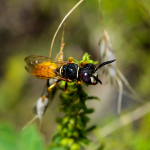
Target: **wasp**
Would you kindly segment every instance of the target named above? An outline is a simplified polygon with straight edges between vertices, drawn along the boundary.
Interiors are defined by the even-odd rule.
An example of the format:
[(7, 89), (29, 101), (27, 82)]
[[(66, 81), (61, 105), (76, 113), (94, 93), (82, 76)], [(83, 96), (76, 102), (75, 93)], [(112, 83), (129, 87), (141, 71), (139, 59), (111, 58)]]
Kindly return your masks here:
[(82, 82), (83, 82), (89, 85), (95, 85), (98, 83), (102, 84), (102, 83), (98, 78), (98, 74), (97, 70), (103, 66), (111, 63), (115, 61), (115, 60), (104, 62), (97, 67), (94, 64), (90, 63), (83, 62), (80, 64), (78, 64), (74, 62), (72, 57), (69, 58), (68, 61), (62, 61), (59, 56), (57, 61), (56, 59), (56, 61), (47, 57), (36, 55), (32, 55), (25, 58), (26, 65), (25, 68), (27, 71), (29, 73), (38, 78), (43, 79), (50, 79), (52, 78), (57, 79), (57, 82), (53, 83), (49, 88), (48, 86), (48, 91), (52, 91), (50, 90), (57, 85), (59, 81), (66, 81), (65, 90), (66, 93), (67, 91), (67, 82), (73, 82), (77, 81), (77, 84), (82, 84)]

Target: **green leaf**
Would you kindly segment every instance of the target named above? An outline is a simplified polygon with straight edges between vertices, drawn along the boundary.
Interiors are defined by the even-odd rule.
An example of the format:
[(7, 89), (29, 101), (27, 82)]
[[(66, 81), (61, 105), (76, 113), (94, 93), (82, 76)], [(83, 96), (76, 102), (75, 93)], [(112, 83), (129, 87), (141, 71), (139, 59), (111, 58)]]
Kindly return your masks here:
[(101, 100), (97, 97), (93, 96), (89, 96), (88, 99), (91, 100), (89, 99)]
[(1, 124), (0, 127), (0, 150), (19, 150), (17, 146), (17, 137), (14, 130), (13, 129), (13, 128), (8, 125), (4, 123), (5, 124)]
[(61, 140), (61, 138), (60, 134), (58, 134), (54, 136), (53, 141), (55, 144), (59, 144)]
[(94, 64), (94, 65), (98, 63), (98, 61), (89, 60), (91, 59), (89, 57), (91, 56), (87, 53), (85, 53), (84, 56), (83, 56), (81, 61), (77, 61), (77, 60), (73, 58), (74, 62), (79, 63), (77, 64), (81, 64), (83, 62), (90, 63)]
[(86, 132), (89, 132), (93, 130), (98, 126), (94, 125), (86, 129)]
[(8, 108), (13, 106), (19, 99), (20, 101), (20, 94), (24, 85), (24, 84), (26, 81), (27, 74), (25, 74), (24, 67), (24, 61), (23, 63), (24, 56), (20, 55), (16, 55), (12, 56), (7, 60), (4, 62), (6, 63), (3, 68), (5, 69), (4, 72), (5, 72), (3, 80), (1, 80), (0, 93), (0, 109), (3, 110), (8, 109)]
[(97, 150), (104, 150), (105, 147), (103, 143)]
[(90, 109), (86, 109), (83, 113), (83, 114), (87, 114), (95, 112), (94, 111), (94, 109), (92, 108), (88, 108)]
[(88, 119), (90, 118), (84, 115), (82, 115), (82, 121), (84, 125), (88, 123), (86, 122), (89, 122), (90, 119)]
[(31, 126), (29, 127), (25, 130), (20, 133), (20, 135), (16, 133), (14, 129), (9, 125), (5, 123), (0, 125), (0, 150), (34, 150), (34, 149), (38, 150), (42, 150), (44, 149), (44, 145), (42, 139), (38, 133), (38, 131), (34, 128), (36, 127)]
[(49, 147), (48, 150), (67, 150), (65, 148), (57, 146), (51, 146), (53, 147)]
[(34, 126), (29, 126), (28, 128), (22, 131), (19, 138), (20, 139), (20, 143), (19, 147), (20, 145), (20, 150), (42, 150), (44, 149), (44, 145), (42, 139), (38, 133), (38, 132)]
[(56, 122), (61, 123), (62, 122), (62, 118), (57, 117), (56, 120)]

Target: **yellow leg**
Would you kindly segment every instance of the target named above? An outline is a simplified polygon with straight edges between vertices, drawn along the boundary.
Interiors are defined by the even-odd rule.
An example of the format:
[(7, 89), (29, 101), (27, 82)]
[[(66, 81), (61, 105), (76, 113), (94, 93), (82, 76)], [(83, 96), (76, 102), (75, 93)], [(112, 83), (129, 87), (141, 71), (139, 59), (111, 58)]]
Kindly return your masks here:
[(88, 63), (84, 61), (80, 63), (82, 64), (81, 65), (82, 67), (86, 64)]
[(52, 89), (53, 88), (59, 83), (57, 82), (56, 82), (53, 84), (49, 87), (48, 88), (49, 93)]
[(73, 58), (71, 57), (69, 57), (68, 61), (69, 59), (69, 62), (74, 62)]
[(77, 81), (78, 86), (80, 84), (81, 86), (82, 82), (83, 81)]
[(47, 96), (48, 98), (48, 94), (44, 96), (43, 95), (42, 100), (44, 100)]

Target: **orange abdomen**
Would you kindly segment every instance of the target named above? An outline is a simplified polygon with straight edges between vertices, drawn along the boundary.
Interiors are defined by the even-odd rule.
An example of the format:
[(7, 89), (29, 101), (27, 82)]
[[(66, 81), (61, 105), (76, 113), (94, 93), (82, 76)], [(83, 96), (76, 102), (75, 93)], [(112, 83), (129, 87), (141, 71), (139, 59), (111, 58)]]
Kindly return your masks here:
[(39, 78), (44, 79), (48, 79), (56, 77), (56, 70), (58, 67), (55, 63), (49, 62), (44, 62), (42, 63), (41, 63), (36, 66), (35, 67), (33, 70), (32, 74), (36, 77)]

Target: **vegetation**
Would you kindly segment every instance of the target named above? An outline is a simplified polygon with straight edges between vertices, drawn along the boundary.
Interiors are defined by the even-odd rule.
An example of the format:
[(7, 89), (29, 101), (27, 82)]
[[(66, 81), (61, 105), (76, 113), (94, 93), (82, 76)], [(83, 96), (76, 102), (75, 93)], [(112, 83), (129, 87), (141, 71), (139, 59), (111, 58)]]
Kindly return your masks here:
[[(114, 89), (116, 85), (111, 86), (109, 80), (104, 78), (107, 77), (99, 72), (99, 76), (102, 80), (108, 82), (103, 82), (103, 86), (98, 85), (89, 87), (74, 84), (70, 84), (68, 90), (74, 92), (67, 95), (62, 91), (58, 90), (52, 104), (47, 110), (43, 120), (41, 128), (39, 133), (39, 125), (35, 126), (36, 123), (29, 126), (23, 131), (21, 129), (33, 116), (31, 109), (38, 98), (45, 84), (45, 81), (32, 77), (25, 72), (23, 59), (29, 55), (39, 55), (48, 56), (49, 52), (50, 43), (55, 32), (60, 22), (69, 10), (76, 4), (77, 0), (67, 0), (63, 1), (45, 0), (44, 1), (38, 0), (34, 1), (28, 0), (15, 1), (2, 0), (0, 7), (1, 12), (0, 33), (1, 58), (0, 75), (1, 84), (0, 89), (0, 150), (34, 150), (41, 150), (45, 149), (52, 150), (77, 149), (96, 150), (106, 150), (119, 149), (124, 150), (128, 149), (135, 150), (149, 150), (149, 140), (150, 136), (149, 131), (150, 115), (138, 115), (134, 122), (132, 118), (126, 126), (122, 123), (119, 129), (115, 129), (107, 134), (103, 129), (112, 122), (119, 119), (117, 112), (117, 104), (118, 94)], [(138, 108), (140, 108), (149, 101), (150, 94), (149, 89), (150, 82), (149, 81), (150, 71), (149, 67), (150, 61), (150, 12), (150, 4), (149, 0), (127, 0), (123, 2), (119, 0), (107, 1), (102, 0), (101, 5), (104, 25), (109, 35), (117, 61), (117, 65), (134, 89), (138, 94), (140, 98), (138, 98), (132, 94), (125, 88), (122, 104), (120, 117), (129, 113)], [(71, 15), (67, 20), (65, 32), (64, 60), (71, 56), (80, 61), (84, 55), (83, 59), (88, 59), (85, 61), (90, 61), (86, 52), (91, 55), (90, 59), (100, 61), (99, 43), (102, 32), (102, 27), (100, 23), (98, 5), (98, 0), (91, 1), (85, 0)], [(51, 58), (55, 58), (60, 48), (61, 38), (62, 33), (60, 30), (55, 41)], [(59, 88), (64, 89), (64, 83), (62, 82)], [(101, 101), (91, 100), (99, 97)], [(91, 98), (89, 95), (95, 95)], [(149, 109), (149, 104), (146, 109)], [(141, 111), (141, 114), (145, 111)]]

